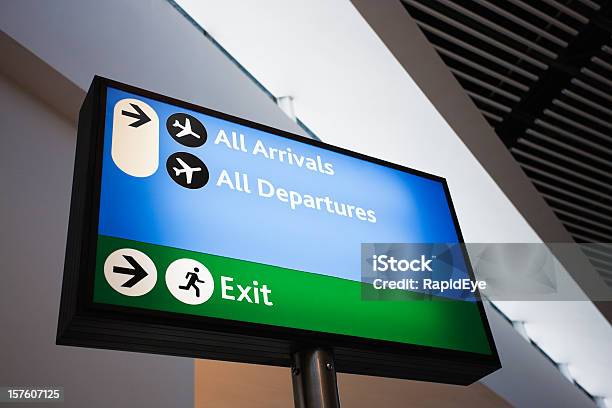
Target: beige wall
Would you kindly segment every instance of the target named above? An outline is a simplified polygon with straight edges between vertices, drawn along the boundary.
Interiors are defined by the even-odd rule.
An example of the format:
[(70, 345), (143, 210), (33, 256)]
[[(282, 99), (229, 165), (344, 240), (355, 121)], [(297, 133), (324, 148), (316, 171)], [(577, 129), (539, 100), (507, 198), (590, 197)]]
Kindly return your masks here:
[[(195, 361), (195, 408), (220, 408), (241, 407), (264, 408), (283, 408), (293, 406), (291, 376), (288, 368), (283, 368), (200, 360)], [(362, 408), (424, 407), (439, 408), (464, 406), (473, 408), (484, 407), (510, 407), (510, 405), (485, 386), (479, 383), (466, 387), (374, 377), (344, 374), (338, 374), (338, 383), (341, 403), (343, 408)]]

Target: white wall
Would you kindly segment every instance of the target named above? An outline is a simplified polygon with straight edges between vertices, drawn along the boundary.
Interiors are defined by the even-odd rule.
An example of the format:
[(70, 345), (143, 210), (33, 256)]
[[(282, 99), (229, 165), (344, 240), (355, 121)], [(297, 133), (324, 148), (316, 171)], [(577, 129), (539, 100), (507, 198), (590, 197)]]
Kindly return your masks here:
[(0, 386), (18, 385), (59, 386), (65, 388), (65, 407), (80, 407), (101, 408), (131, 406), (164, 407), (193, 407), (193, 363), (191, 359), (153, 356), (143, 354), (85, 349), (55, 345), (69, 208), (76, 134), (76, 128), (4, 77), (0, 75), (0, 183), (2, 187), (0, 206), (2, 232), (1, 236), (0, 333)]
[[(0, 385), (52, 385), (65, 387), (66, 397), (65, 407), (192, 407), (194, 402), (194, 364), (192, 359), (58, 346), (55, 342), (68, 219), (76, 135), (76, 128), (34, 97), (24, 92), (0, 74), (0, 223), (2, 230), (0, 237)], [(0, 29), (83, 90), (87, 89), (94, 75), (98, 74), (297, 133), (304, 133), (273, 102), (167, 2), (158, 0), (120, 1), (96, 1), (64, 0), (60, 2), (33, 1), (5, 2), (0, 5)]]
[(183, 100), (303, 135), (303, 131), (293, 122), (223, 54), (165, 0), (137, 0), (133, 1), (115, 0), (62, 0), (50, 2), (43, 0), (24, 0), (1, 3), (0, 8), (0, 27), (3, 31), (82, 89), (87, 90), (95, 74), (99, 75)]

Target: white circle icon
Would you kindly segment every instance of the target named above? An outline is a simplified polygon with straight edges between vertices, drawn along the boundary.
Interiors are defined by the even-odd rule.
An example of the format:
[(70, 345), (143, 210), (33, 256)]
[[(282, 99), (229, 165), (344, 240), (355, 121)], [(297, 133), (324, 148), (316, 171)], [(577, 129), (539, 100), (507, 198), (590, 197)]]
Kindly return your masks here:
[(209, 300), (213, 293), (214, 289), (214, 280), (209, 270), (201, 263), (192, 259), (183, 258), (173, 262), (168, 266), (165, 277), (167, 287), (175, 298), (184, 303), (192, 305), (196, 305), (201, 304)]
[(157, 270), (152, 260), (145, 254), (137, 250), (129, 248), (124, 248), (112, 252), (107, 258), (104, 264), (104, 274), (107, 281), (112, 288), (123, 295), (130, 296), (141, 296), (152, 290), (156, 283), (157, 279)]

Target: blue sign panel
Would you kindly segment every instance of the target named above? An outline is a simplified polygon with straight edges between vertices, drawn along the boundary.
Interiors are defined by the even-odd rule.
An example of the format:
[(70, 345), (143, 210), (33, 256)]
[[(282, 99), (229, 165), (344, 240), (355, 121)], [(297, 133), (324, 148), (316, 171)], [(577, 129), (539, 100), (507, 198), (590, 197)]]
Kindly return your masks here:
[[(442, 182), (281, 137), (253, 128), (109, 87), (107, 95), (99, 234), (197, 251), (358, 281), (360, 277), (360, 246), (362, 242), (457, 243), (458, 238)], [(113, 125), (115, 106), (123, 100), (139, 100), (156, 112), (160, 126), (158, 150), (150, 153), (158, 157), (146, 159), (160, 163), (155, 172), (145, 176), (131, 176), (116, 165), (111, 154), (113, 146)], [(200, 159), (209, 175), (207, 183), (195, 190), (175, 182), (176, 169), (181, 170), (180, 154)], [(168, 130), (181, 129), (187, 120), (193, 130), (195, 123), (206, 132), (198, 138), (190, 134), (176, 139)], [(129, 149), (145, 150), (152, 140), (143, 136), (142, 146), (128, 145)], [(177, 179), (188, 178), (181, 173)]]

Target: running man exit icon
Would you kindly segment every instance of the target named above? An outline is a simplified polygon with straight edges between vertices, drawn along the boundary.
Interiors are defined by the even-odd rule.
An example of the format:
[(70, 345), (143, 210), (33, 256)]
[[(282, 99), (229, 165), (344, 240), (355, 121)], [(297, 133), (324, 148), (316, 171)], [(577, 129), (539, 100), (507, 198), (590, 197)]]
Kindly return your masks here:
[(173, 296), (178, 300), (184, 303), (192, 305), (199, 305), (209, 300), (213, 293), (214, 289), (214, 280), (209, 270), (201, 263), (192, 259), (183, 258), (174, 261), (168, 266), (165, 279), (167, 287)]

